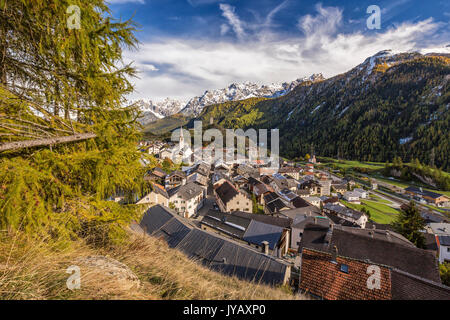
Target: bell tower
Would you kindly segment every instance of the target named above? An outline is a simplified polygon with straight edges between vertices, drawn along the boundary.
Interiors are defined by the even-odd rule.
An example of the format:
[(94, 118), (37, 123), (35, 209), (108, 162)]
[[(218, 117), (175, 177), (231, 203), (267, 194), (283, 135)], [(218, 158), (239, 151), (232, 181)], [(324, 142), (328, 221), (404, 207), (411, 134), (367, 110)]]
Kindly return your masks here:
[(180, 150), (183, 149), (184, 145), (184, 139), (183, 130), (181, 126), (180, 128), (180, 133), (179, 142), (179, 146)]

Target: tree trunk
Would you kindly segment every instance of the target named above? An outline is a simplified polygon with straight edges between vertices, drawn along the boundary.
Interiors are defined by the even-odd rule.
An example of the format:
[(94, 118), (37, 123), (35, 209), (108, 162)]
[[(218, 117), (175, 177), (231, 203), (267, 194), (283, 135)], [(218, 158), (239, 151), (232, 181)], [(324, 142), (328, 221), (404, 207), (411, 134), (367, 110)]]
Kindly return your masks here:
[(66, 143), (81, 141), (97, 137), (97, 135), (93, 133), (82, 133), (78, 134), (69, 136), (55, 137), (43, 139), (31, 140), (12, 142), (8, 143), (0, 144), (0, 151), (7, 151), (18, 150), (20, 149), (40, 146), (48, 146), (57, 145), (61, 144)]
[(0, 84), (6, 87), (7, 80), (6, 67), (6, 62), (5, 64), (6, 56), (6, 48), (7, 50), (6, 41), (6, 32), (4, 28), (4, 26), (0, 26)]

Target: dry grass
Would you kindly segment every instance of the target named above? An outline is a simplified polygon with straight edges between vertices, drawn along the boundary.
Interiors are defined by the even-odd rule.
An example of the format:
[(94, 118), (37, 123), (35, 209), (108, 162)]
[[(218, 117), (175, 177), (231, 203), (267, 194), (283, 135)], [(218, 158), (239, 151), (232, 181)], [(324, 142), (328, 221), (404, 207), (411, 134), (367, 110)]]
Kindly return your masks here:
[[(106, 249), (94, 249), (80, 242), (75, 243), (68, 248), (61, 249), (44, 241), (36, 242), (17, 236), (0, 240), (0, 299), (164, 299), (236, 299), (240, 300), (275, 299), (295, 299), (286, 287), (276, 288), (251, 283), (222, 275), (208, 269), (189, 259), (179, 251), (168, 248), (165, 242), (142, 235), (132, 234), (126, 244)], [(66, 271), (69, 266), (75, 265), (79, 257), (102, 255), (118, 260), (128, 266), (141, 281), (141, 288), (123, 289), (107, 274), (92, 273), (91, 270), (81, 267), (81, 289), (72, 291), (67, 289), (66, 282), (70, 275)]]

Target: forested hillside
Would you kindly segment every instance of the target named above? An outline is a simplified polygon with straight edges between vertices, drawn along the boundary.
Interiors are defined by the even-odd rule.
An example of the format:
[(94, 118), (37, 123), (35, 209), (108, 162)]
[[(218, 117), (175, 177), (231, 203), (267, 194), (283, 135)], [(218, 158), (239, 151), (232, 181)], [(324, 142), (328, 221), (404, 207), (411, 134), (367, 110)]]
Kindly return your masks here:
[(314, 149), (318, 155), (359, 160), (384, 162), (391, 161), (399, 155), (405, 162), (417, 158), (423, 163), (449, 171), (450, 137), (450, 60), (448, 56), (435, 54), (426, 56), (416, 53), (408, 53), (393, 55), (387, 50), (367, 59), (364, 63), (345, 73), (321, 82), (300, 84), (294, 91), (283, 97), (258, 101), (253, 99), (210, 106), (203, 111), (199, 118), (208, 123), (213, 116), (215, 123), (221, 126), (235, 128), (280, 128), (281, 155), (290, 158), (304, 155)]

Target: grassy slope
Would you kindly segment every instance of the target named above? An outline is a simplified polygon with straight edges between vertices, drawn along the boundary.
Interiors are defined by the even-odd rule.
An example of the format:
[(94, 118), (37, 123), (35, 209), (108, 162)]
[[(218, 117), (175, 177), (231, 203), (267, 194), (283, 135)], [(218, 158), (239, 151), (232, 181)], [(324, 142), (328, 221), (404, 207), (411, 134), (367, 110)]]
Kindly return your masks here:
[(387, 205), (391, 204), (391, 202), (380, 197), (374, 194), (370, 194), (370, 199), (376, 201), (380, 203), (387, 204)]
[[(128, 243), (107, 249), (94, 249), (80, 242), (75, 243), (70, 249), (58, 250), (43, 241), (39, 242), (11, 237), (0, 239), (0, 300), (9, 299), (235, 299), (244, 300), (267, 299), (293, 299), (294, 297), (285, 287), (275, 288), (251, 283), (222, 275), (208, 269), (189, 259), (179, 251), (169, 248), (165, 242), (146, 236), (132, 234)], [(75, 264), (78, 257), (101, 255), (110, 257), (127, 265), (138, 277), (141, 281), (142, 285), (140, 289), (122, 290), (118, 289), (117, 282), (107, 278), (91, 277), (81, 267), (81, 289), (72, 291), (66, 289), (66, 281), (70, 275), (65, 272), (68, 267)]]
[(344, 205), (348, 207), (359, 211), (363, 208), (369, 210), (371, 217), (369, 219), (377, 223), (384, 224), (388, 224), (394, 221), (399, 212), (383, 203), (377, 201), (367, 200), (362, 200), (360, 204), (356, 204), (350, 203), (344, 200), (340, 200)]
[(372, 169), (374, 170), (383, 169), (385, 164), (384, 163), (376, 162), (364, 162), (352, 160), (336, 160), (331, 158), (325, 157), (321, 157), (320, 160), (322, 164), (327, 165), (333, 164), (340, 168), (344, 168), (347, 169), (356, 167), (363, 168)]

